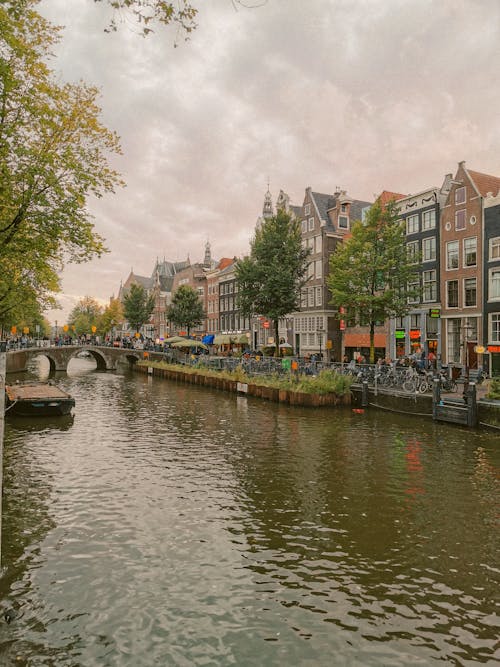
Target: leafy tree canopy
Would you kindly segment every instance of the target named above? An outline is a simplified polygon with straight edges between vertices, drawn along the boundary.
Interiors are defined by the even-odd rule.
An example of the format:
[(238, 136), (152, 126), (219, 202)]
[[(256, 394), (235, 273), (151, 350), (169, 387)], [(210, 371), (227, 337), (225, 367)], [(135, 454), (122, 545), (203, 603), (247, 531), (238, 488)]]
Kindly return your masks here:
[(102, 306), (92, 297), (86, 296), (80, 300), (76, 306), (72, 310), (68, 319), (68, 324), (73, 332), (79, 336), (83, 334), (93, 334), (92, 326), (99, 330), (103, 310)]
[(364, 222), (357, 221), (352, 228), (352, 236), (339, 246), (330, 258), (330, 272), (326, 282), (332, 295), (331, 303), (346, 310), (345, 314), (338, 314), (338, 318), (356, 319), (368, 322), (370, 327), (370, 362), (374, 364), (374, 332), (376, 323), (405, 315), (410, 309), (410, 301), (420, 296), (420, 289), (410, 287), (415, 281), (415, 273), (417, 269), (414, 258), (408, 256), (405, 239), (405, 226), (398, 217), (398, 212), (394, 200), (384, 207), (377, 202), (370, 208)]
[(276, 215), (264, 221), (256, 231), (255, 236), (251, 243), (250, 255), (238, 261), (236, 265), (236, 276), (238, 287), (238, 301), (241, 311), (248, 316), (260, 315), (271, 319), (274, 324), (276, 351), (277, 357), (279, 353), (278, 325), (279, 319), (299, 309), (301, 291), (307, 280), (307, 272), (310, 249), (302, 246), (300, 223), (283, 210), (279, 210)]
[(60, 289), (59, 274), (64, 263), (87, 261), (105, 252), (103, 239), (96, 233), (91, 216), (86, 207), (88, 198), (112, 192), (121, 182), (116, 172), (109, 167), (106, 155), (120, 152), (117, 135), (105, 128), (99, 121), (98, 90), (82, 82), (75, 84), (60, 84), (48, 65), (52, 49), (58, 39), (58, 30), (35, 11), (37, 0), (4, 0), (0, 4), (0, 29), (2, 36), (0, 55), (0, 312), (7, 312), (27, 294), (36, 295), (41, 308), (53, 306), (52, 293)]
[(171, 304), (167, 309), (166, 315), (168, 320), (178, 327), (187, 330), (188, 337), (192, 328), (199, 325), (203, 322), (205, 315), (202, 303), (196, 291), (190, 285), (181, 285), (173, 295)]
[(111, 299), (110, 303), (105, 308), (101, 318), (99, 332), (103, 335), (110, 333), (112, 333), (114, 328), (122, 324), (125, 318), (122, 304), (119, 299)]
[(154, 307), (154, 295), (149, 296), (142, 285), (133, 283), (123, 300), (123, 313), (131, 328), (138, 332), (143, 325), (149, 320)]

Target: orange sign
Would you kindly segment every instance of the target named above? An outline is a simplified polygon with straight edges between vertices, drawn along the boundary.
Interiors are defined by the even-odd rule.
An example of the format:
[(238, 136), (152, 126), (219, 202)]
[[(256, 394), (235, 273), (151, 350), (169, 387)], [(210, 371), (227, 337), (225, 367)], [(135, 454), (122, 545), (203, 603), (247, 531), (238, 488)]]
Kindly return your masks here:
[(24, 327), (23, 329), (23, 333), (25, 334), (29, 334), (29, 327)]
[(268, 321), (264, 321), (266, 322), (263, 322), (263, 327), (267, 329), (270, 327), (270, 323)]
[(420, 339), (421, 335), (421, 334), (420, 330), (410, 330), (410, 338), (411, 340)]
[(94, 333), (95, 333), (97, 328), (94, 324), (91, 328), (93, 334)]
[(64, 325), (63, 328), (64, 332), (67, 332), (69, 328), (68, 325)]
[(488, 352), (496, 353), (500, 353), (500, 345), (489, 345), (488, 348)]
[(12, 334), (16, 334), (17, 332), (17, 328), (15, 325), (11, 327), (11, 332)]

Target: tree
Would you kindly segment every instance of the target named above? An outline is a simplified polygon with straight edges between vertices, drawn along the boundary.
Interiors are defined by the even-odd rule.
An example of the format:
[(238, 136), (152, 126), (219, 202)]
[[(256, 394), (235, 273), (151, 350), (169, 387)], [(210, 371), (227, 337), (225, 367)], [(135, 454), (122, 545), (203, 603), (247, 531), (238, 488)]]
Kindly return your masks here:
[[(72, 310), (68, 319), (68, 324), (78, 336), (95, 332), (99, 328), (103, 310), (100, 304), (93, 297), (84, 296)], [(93, 331), (93, 326), (96, 329)]]
[(100, 322), (99, 332), (103, 335), (114, 332), (114, 329), (124, 321), (124, 315), (123, 306), (119, 299), (112, 299), (103, 312)]
[(200, 325), (203, 321), (205, 317), (203, 306), (198, 294), (193, 288), (188, 285), (182, 285), (173, 293), (172, 301), (166, 312), (167, 319), (175, 325), (180, 328), (186, 329), (188, 337), (192, 327)]
[(125, 296), (123, 300), (123, 307), (124, 317), (135, 331), (139, 332), (140, 328), (149, 320), (154, 308), (154, 296), (148, 294), (142, 285), (133, 283), (130, 288), (129, 292)]
[(98, 90), (81, 82), (77, 84), (59, 84), (48, 66), (52, 49), (58, 39), (58, 30), (35, 11), (38, 0), (8, 0), (0, 3), (0, 27), (2, 38), (0, 57), (0, 313), (6, 313), (27, 294), (35, 296), (42, 309), (55, 304), (51, 293), (60, 289), (59, 273), (64, 263), (87, 261), (105, 252), (104, 241), (95, 231), (91, 215), (86, 207), (88, 198), (112, 192), (121, 182), (116, 172), (109, 167), (106, 155), (120, 152), (117, 136), (99, 122)]
[(307, 280), (307, 272), (310, 249), (302, 246), (300, 223), (283, 210), (278, 210), (276, 215), (264, 221), (256, 231), (255, 236), (251, 243), (250, 255), (236, 262), (236, 276), (238, 288), (238, 304), (243, 314), (250, 317), (260, 315), (268, 318), (273, 321), (275, 338), (276, 356), (279, 356), (279, 344), (278, 331), (279, 319), (299, 309), (301, 291)]
[(411, 287), (415, 282), (416, 267), (415, 258), (409, 256), (406, 248), (404, 223), (399, 219), (395, 202), (391, 201), (384, 208), (378, 201), (369, 210), (364, 222), (357, 221), (352, 228), (352, 236), (339, 246), (330, 258), (330, 271), (326, 282), (332, 295), (331, 303), (346, 310), (344, 314), (339, 313), (337, 318), (369, 323), (370, 333), (370, 364), (375, 362), (374, 336), (376, 323), (385, 321), (391, 318), (404, 316), (410, 309), (410, 302), (420, 296), (420, 289)]

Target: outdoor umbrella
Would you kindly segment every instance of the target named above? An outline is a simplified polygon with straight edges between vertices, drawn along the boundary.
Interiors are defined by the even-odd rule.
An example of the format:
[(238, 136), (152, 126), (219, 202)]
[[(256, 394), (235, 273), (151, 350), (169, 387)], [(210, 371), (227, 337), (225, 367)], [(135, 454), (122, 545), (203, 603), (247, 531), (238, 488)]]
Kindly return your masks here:
[(177, 348), (184, 348), (182, 347), (191, 348), (196, 348), (209, 349), (206, 345), (200, 341), (189, 339), (185, 339), (177, 342), (172, 343), (170, 347)]
[(285, 343), (280, 344), (279, 347), (280, 348), (292, 349), (292, 345), (288, 343), (285, 342)]
[(174, 336), (164, 340), (163, 342), (169, 344), (176, 343), (178, 342), (188, 340), (184, 338), (179, 336)]

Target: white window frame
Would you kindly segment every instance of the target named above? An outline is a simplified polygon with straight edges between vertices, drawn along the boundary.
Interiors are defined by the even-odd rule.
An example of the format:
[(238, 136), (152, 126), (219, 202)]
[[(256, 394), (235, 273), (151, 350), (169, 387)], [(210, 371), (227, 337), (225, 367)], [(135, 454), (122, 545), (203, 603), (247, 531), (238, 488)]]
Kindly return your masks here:
[[(454, 240), (446, 243), (446, 270), (458, 270), (459, 266), (459, 258), (460, 246), (458, 240)], [(456, 245), (456, 266), (450, 266), (450, 246)]]
[(307, 218), (306, 220), (302, 220), (301, 225), (301, 229), (302, 233), (308, 232), (307, 231)]
[(418, 240), (414, 240), (416, 241), (411, 241), (406, 243), (407, 249), (407, 254), (409, 261), (413, 264), (418, 264), (420, 257), (420, 245)]
[(320, 253), (322, 250), (322, 236), (320, 235), (314, 237), (315, 239), (315, 251), (316, 253)]
[[(349, 216), (345, 215), (339, 215), (338, 218), (338, 225), (339, 229), (349, 229)], [(341, 221), (345, 221), (345, 224), (341, 224)]]
[[(500, 311), (495, 313), (490, 313), (489, 318), (489, 326), (488, 324), (489, 334), (488, 339), (491, 344), (500, 344)], [(497, 323), (495, 327), (493, 326), (494, 322)], [(497, 335), (494, 338), (494, 332)]]
[(500, 237), (494, 237), (489, 240), (489, 261), (500, 259)]
[(405, 221), (406, 225), (406, 234), (409, 235), (414, 234), (419, 232), (419, 214), (415, 214), (407, 217)]
[[(477, 266), (477, 237), (468, 237), (463, 239), (463, 264), (464, 268), (468, 268)], [(474, 241), (475, 243), (475, 261), (473, 264), (469, 264), (468, 265), (467, 260), (466, 241)]]
[(315, 261), (315, 276), (320, 279), (323, 277), (322, 274), (322, 260), (320, 259)]
[(315, 288), (316, 292), (316, 306), (322, 306), (322, 287), (320, 286), (318, 286)]
[[(430, 270), (424, 271), (422, 273), (422, 302), (435, 302), (437, 298), (437, 271), (434, 269)], [(426, 296), (426, 287), (429, 287), (430, 292), (429, 296)]]
[[(500, 266), (489, 269), (488, 282), (488, 302), (500, 301)], [(497, 295), (493, 296), (495, 283), (498, 283)]]
[[(458, 279), (453, 279), (451, 280), (447, 280), (446, 283), (446, 292), (445, 296), (446, 300), (446, 305), (447, 309), (458, 309), (460, 301), (459, 300), (459, 283)], [(456, 283), (457, 288), (456, 293), (457, 291), (457, 305), (450, 305), (449, 300), (449, 287), (450, 283)]]
[(304, 215), (309, 217), (311, 209), (311, 205), (310, 203), (306, 203), (304, 207)]
[(430, 209), (422, 213), (422, 223), (421, 230), (426, 231), (431, 229), (435, 229), (436, 225), (436, 213), (435, 209)]
[[(466, 209), (461, 209), (455, 212), (455, 230), (458, 231), (462, 231), (466, 229)], [(463, 225), (461, 222), (459, 225), (459, 215), (460, 217), (462, 213), (463, 215)]]
[[(455, 191), (455, 204), (458, 205), (462, 205), (466, 203), (466, 188), (467, 187), (463, 186), (458, 188)], [(459, 195), (462, 195), (463, 193), (463, 198)]]
[[(474, 277), (463, 278), (463, 300), (464, 308), (473, 308), (477, 307), (477, 279), (474, 275)], [(473, 281), (474, 281), (475, 287), (474, 286), (475, 294), (475, 300), (474, 304), (466, 304), (466, 292), (467, 294), (466, 284)]]
[[(422, 262), (426, 262), (435, 261), (437, 256), (436, 241), (436, 236), (430, 236), (422, 239)], [(427, 255), (426, 248), (430, 243), (430, 251), (429, 256)]]
[(308, 231), (310, 231), (314, 230), (314, 217), (310, 217), (308, 221)]

